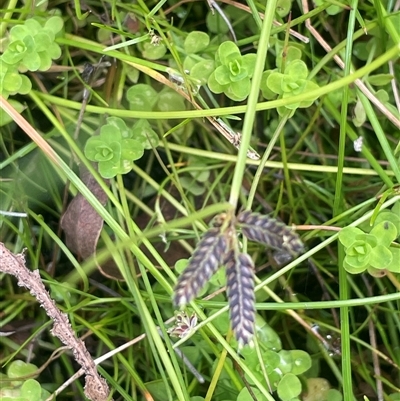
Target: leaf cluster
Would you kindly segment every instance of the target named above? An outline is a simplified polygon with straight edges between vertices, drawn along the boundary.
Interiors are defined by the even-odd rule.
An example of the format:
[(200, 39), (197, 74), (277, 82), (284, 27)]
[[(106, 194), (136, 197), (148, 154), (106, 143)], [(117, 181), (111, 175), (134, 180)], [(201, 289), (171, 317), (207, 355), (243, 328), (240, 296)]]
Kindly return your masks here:
[(385, 275), (387, 271), (394, 273), (400, 273), (400, 246), (393, 243), (400, 235), (400, 218), (398, 212), (399, 204), (396, 204), (392, 211), (384, 211), (379, 214), (370, 232), (366, 232), (356, 227), (347, 227), (341, 230), (339, 234), (339, 239), (345, 248), (344, 268), (351, 274), (362, 273), (367, 270), (372, 276), (381, 277)]
[(105, 178), (112, 178), (119, 174), (125, 174), (132, 170), (132, 162), (142, 157), (145, 149), (150, 149), (158, 143), (157, 135), (152, 129), (147, 120), (139, 120), (134, 124), (132, 128), (128, 128), (124, 121), (117, 117), (109, 117), (106, 124), (101, 127), (99, 136), (94, 136), (88, 139), (85, 146), (84, 153), (88, 159), (98, 163), (98, 168), (101, 175)]
[(0, 388), (0, 399), (3, 401), (44, 401), (51, 395), (48, 391), (41, 387), (40, 383), (36, 380), (31, 378), (22, 380), (17, 379), (21, 377), (35, 374), (39, 370), (35, 365), (18, 360), (15, 360), (8, 365), (7, 374), (0, 374), (2, 385)]
[(216, 52), (215, 61), (216, 68), (208, 78), (208, 85), (210, 90), (215, 93), (223, 93), (232, 100), (239, 101), (246, 99), (250, 91), (250, 79), (254, 72), (256, 57), (254, 53), (242, 55), (236, 44), (230, 41), (226, 41), (221, 44)]
[(61, 55), (61, 50), (59, 46), (55, 41), (56, 35), (63, 29), (63, 19), (57, 16), (53, 16), (46, 20), (43, 26), (36, 18), (26, 19), (22, 25), (16, 25), (11, 28), (7, 45), (4, 52), (0, 58), (0, 93), (6, 97), (18, 93), (25, 94), (29, 92), (31, 88), (31, 83), (27, 77), (19, 74), (19, 72), (34, 71), (45, 71), (49, 69), (53, 59), (58, 59)]

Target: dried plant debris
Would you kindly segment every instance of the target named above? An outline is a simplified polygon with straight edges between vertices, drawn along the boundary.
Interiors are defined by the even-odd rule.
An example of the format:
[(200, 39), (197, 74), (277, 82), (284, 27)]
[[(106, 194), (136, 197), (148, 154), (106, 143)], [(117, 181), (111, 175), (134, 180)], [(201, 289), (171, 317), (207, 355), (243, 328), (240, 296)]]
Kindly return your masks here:
[(180, 277), (176, 286), (174, 300), (175, 305), (180, 306), (185, 305), (195, 298), (207, 282), (223, 263), (228, 247), (228, 242), (226, 236), (222, 234), (219, 227), (213, 227), (207, 231), (198, 244), (191, 258), (187, 267)]
[(19, 286), (27, 288), (45, 310), (47, 314), (53, 321), (53, 326), (51, 333), (59, 338), (68, 348), (72, 349), (75, 360), (81, 365), (85, 373), (85, 385), (84, 389), (85, 395), (89, 400), (96, 401), (103, 401), (110, 400), (108, 386), (104, 378), (99, 375), (94, 361), (82, 340), (76, 337), (68, 318), (67, 314), (61, 312), (56, 305), (45, 288), (38, 270), (30, 271), (26, 266), (25, 258), (23, 254), (13, 254), (0, 241), (0, 273), (4, 273), (12, 275), (17, 278)]
[(280, 251), (285, 250), (291, 254), (296, 255), (304, 251), (304, 246), (299, 236), (289, 227), (283, 223), (276, 220), (270, 217), (249, 211), (244, 211), (238, 215), (237, 220), (242, 232), (249, 240), (261, 243)]
[(230, 312), (230, 318), (233, 332), (240, 346), (247, 344), (252, 345), (252, 339), (254, 332), (255, 311), (254, 272), (254, 265), (252, 260), (248, 254), (242, 253), (237, 253), (233, 250), (228, 253), (226, 261), (227, 291), (228, 301)]
[(227, 279), (227, 294), (232, 328), (240, 347), (247, 344), (252, 345), (254, 332), (255, 310), (254, 277), (254, 263), (248, 254), (239, 252), (239, 244), (235, 228), (240, 228), (243, 235), (252, 241), (256, 241), (281, 251), (288, 252), (292, 255), (298, 254), (304, 251), (304, 246), (298, 235), (290, 228), (284, 224), (270, 217), (248, 211), (243, 211), (236, 217), (220, 214), (213, 219), (212, 226), (204, 235), (197, 246), (190, 260), (188, 266), (179, 278), (174, 292), (174, 304), (181, 307), (192, 301), (200, 292), (207, 282), (220, 266), (225, 266)]

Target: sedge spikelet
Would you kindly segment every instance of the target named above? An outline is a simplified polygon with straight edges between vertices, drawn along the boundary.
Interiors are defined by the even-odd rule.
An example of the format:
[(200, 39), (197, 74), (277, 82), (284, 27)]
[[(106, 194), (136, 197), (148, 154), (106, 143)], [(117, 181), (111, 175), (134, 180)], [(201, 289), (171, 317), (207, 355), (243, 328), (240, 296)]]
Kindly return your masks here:
[(229, 306), (232, 329), (238, 342), (240, 347), (247, 344), (252, 344), (252, 338), (254, 334), (255, 310), (254, 275), (253, 274), (254, 267), (253, 262), (248, 254), (238, 253), (232, 250), (228, 254), (226, 258), (227, 293)]
[(174, 291), (174, 304), (177, 306), (184, 306), (197, 296), (206, 283), (224, 262), (226, 255), (228, 245), (228, 241), (226, 237), (221, 231), (219, 227), (213, 227), (206, 232), (199, 242), (191, 258), (187, 267), (179, 278)]
[(239, 214), (237, 220), (240, 225), (243, 234), (250, 240), (262, 243), (275, 249), (280, 250), (285, 250), (292, 254), (298, 254), (304, 251), (304, 246), (298, 234), (285, 224), (267, 216), (249, 211), (244, 211)]

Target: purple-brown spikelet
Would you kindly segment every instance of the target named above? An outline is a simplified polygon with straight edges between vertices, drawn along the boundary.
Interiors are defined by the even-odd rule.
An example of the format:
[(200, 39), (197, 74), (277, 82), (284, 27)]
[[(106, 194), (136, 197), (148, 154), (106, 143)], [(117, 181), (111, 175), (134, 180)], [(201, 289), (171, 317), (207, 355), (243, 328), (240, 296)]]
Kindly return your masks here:
[(292, 254), (298, 254), (304, 251), (304, 246), (298, 234), (289, 227), (273, 218), (249, 211), (244, 211), (238, 215), (237, 220), (240, 225), (242, 232), (249, 240), (259, 242), (278, 250), (284, 249)]
[(184, 306), (197, 296), (206, 283), (224, 262), (227, 253), (228, 241), (227, 237), (221, 232), (220, 227), (213, 227), (206, 232), (199, 242), (191, 258), (187, 267), (179, 278), (174, 291), (174, 304), (177, 306)]
[(254, 275), (254, 267), (253, 262), (248, 254), (238, 253), (232, 250), (228, 254), (225, 262), (226, 266), (227, 286), (227, 292), (232, 329), (238, 342), (240, 347), (248, 344), (252, 345), (252, 340), (254, 333), (255, 310)]

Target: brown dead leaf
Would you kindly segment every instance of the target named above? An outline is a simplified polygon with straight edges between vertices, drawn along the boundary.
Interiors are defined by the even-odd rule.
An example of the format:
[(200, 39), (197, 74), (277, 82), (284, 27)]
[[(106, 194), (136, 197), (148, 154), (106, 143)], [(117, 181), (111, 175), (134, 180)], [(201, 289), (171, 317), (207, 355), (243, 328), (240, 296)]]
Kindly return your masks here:
[[(78, 193), (69, 205), (61, 220), (61, 226), (65, 233), (66, 237), (66, 243), (69, 249), (83, 259), (87, 258), (94, 254), (96, 249), (97, 243), (104, 223), (102, 218), (87, 201), (81, 193)], [(81, 168), (80, 173), (81, 179), (96, 198), (100, 201), (103, 206), (107, 201), (107, 196), (94, 178), (87, 169)]]

